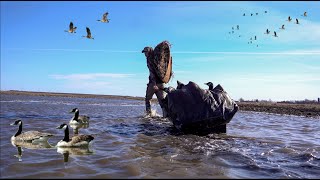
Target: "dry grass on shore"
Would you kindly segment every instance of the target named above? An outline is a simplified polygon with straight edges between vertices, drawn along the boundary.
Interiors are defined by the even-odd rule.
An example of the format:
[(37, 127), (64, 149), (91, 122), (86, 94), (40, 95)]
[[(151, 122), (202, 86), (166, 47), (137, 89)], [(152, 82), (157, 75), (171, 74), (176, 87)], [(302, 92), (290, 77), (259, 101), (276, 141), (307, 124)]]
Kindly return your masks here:
[[(237, 102), (240, 108), (240, 111), (246, 111), (265, 112), (279, 114), (297, 115), (298, 116), (314, 117), (320, 119), (320, 104), (315, 103), (313, 104), (302, 104), (288, 103), (266, 102)], [(64, 93), (46, 92), (42, 92), (20, 91), (16, 91), (12, 90), (10, 91), (1, 91), (0, 90), (1, 94), (21, 95), (44, 96), (52, 96), (67, 97), (90, 98), (99, 98), (120, 99), (124, 99), (144, 101), (144, 97), (121, 96), (115, 95), (106, 95), (86, 94)], [(157, 99), (156, 98), (152, 99), (152, 103), (157, 103)]]

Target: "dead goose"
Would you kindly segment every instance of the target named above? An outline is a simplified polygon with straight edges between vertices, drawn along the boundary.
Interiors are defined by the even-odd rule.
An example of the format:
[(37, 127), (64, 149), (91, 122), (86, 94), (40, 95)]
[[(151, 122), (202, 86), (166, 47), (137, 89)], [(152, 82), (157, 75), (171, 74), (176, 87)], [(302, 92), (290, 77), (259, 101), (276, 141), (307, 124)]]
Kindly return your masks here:
[(104, 12), (102, 19), (100, 20), (96, 20), (104, 23), (109, 23), (109, 20), (111, 19), (107, 19), (108, 13), (107, 11), (105, 14)]
[(74, 115), (72, 119), (70, 120), (70, 124), (88, 124), (90, 119), (90, 117), (88, 116), (83, 115), (79, 115), (79, 109), (77, 108), (75, 108), (71, 110), (70, 113), (74, 113)]
[(64, 123), (57, 127), (57, 129), (64, 129), (65, 132), (64, 137), (63, 139), (58, 142), (56, 146), (59, 147), (85, 147), (89, 145), (90, 143), (94, 138), (93, 136), (89, 135), (79, 135), (73, 136), (70, 140), (69, 137), (69, 129), (67, 124)]
[(9, 125), (19, 125), (19, 128), (17, 132), (14, 136), (11, 137), (11, 141), (20, 141), (37, 142), (43, 142), (48, 141), (49, 138), (53, 136), (52, 134), (48, 133), (44, 133), (37, 131), (29, 131), (22, 133), (22, 120), (17, 120), (13, 123)]
[(73, 33), (77, 33), (74, 31), (78, 28), (77, 27), (73, 27), (73, 23), (71, 21), (69, 25), (69, 30), (65, 30), (65, 32)]
[(91, 34), (91, 32), (89, 28), (87, 26), (86, 29), (87, 34), (88, 35), (84, 36), (81, 37), (85, 37), (89, 39), (94, 39)]
[(209, 90), (213, 90), (213, 86), (214, 86), (212, 82), (206, 82), (208, 83), (204, 83), (204, 84), (209, 86)]

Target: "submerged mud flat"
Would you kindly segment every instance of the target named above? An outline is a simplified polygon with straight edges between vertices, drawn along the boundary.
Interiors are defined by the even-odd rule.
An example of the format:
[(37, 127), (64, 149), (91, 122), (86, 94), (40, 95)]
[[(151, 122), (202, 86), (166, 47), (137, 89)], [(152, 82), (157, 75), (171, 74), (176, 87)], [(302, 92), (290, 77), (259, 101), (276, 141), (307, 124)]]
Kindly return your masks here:
[[(168, 120), (160, 117), (161, 111), (160, 107), (154, 104), (152, 108), (156, 111), (153, 117), (144, 117), (144, 102), (139, 100), (108, 98), (47, 96), (13, 95), (1, 94), (0, 133), (1, 178), (141, 178), (316, 178), (320, 176), (320, 142), (319, 137), (320, 127), (316, 125), (314, 119), (298, 116), (269, 114), (243, 111), (238, 112), (227, 126), (227, 134), (210, 134), (206, 136), (200, 136), (189, 134), (184, 134), (176, 130)], [(63, 137), (63, 131), (54, 128), (62, 123), (68, 123), (72, 116), (69, 111), (75, 107), (79, 108), (81, 114), (91, 116), (89, 127), (79, 129), (79, 134), (92, 134), (95, 138), (92, 145), (87, 149), (61, 149), (53, 146)], [(24, 123), (23, 131), (36, 130), (47, 132), (56, 135), (48, 141), (53, 147), (47, 148), (40, 148), (22, 147), (23, 152), (11, 144), (10, 138), (17, 130), (17, 126), (8, 126), (16, 119), (22, 119)], [(74, 130), (70, 127), (70, 136)]]

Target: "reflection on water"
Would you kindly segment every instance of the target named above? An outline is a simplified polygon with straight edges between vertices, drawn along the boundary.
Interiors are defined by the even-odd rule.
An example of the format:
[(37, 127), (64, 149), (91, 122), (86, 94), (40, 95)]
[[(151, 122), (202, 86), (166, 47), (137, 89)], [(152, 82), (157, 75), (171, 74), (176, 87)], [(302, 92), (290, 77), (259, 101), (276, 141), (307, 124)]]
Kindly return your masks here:
[[(162, 109), (158, 106), (153, 106), (153, 114), (149, 117), (144, 116), (144, 101), (89, 98), (44, 97), (12, 95), (1, 95), (0, 127), (1, 131), (0, 141), (1, 173), (1, 178), (107, 178), (251, 178), (320, 178), (320, 130), (319, 119), (294, 116), (287, 116), (261, 113), (243, 112), (238, 112), (228, 125), (226, 134), (210, 134), (206, 136), (200, 136), (183, 133), (174, 128), (171, 122), (157, 114)], [(74, 132), (70, 133), (70, 137), (79, 134), (92, 134), (95, 138), (93, 144), (87, 148), (59, 148), (54, 146), (65, 136), (60, 130), (54, 128), (63, 123), (69, 123), (70, 117), (69, 110), (76, 106), (85, 114), (90, 116), (90, 126), (72, 127)], [(55, 135), (47, 141), (49, 145), (14, 145), (10, 143), (10, 138), (14, 132), (8, 124), (18, 118), (25, 119), (25, 129), (47, 132)], [(17, 161), (16, 157), (22, 161)]]
[(68, 162), (69, 160), (69, 156), (73, 157), (75, 156), (79, 156), (90, 155), (94, 153), (92, 152), (94, 151), (90, 150), (89, 145), (88, 147), (84, 147), (70, 148), (65, 147), (61, 148), (62, 147), (57, 147), (57, 152), (61, 154), (63, 154), (64, 160), (64, 162)]
[(17, 157), (20, 160), (18, 161), (22, 161), (22, 152), (25, 151), (21, 148), (34, 149), (44, 149), (51, 148), (55, 147), (51, 145), (47, 142), (34, 142), (18, 141), (12, 141), (11, 139), (11, 143), (15, 148), (16, 146), (18, 154), (13, 156)]

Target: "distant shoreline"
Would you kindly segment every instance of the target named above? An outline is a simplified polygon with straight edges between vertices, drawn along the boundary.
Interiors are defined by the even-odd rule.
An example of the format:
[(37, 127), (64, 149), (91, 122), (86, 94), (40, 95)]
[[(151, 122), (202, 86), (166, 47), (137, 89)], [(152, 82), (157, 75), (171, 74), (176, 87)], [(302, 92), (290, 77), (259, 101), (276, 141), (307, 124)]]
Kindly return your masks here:
[[(320, 104), (315, 103), (311, 104), (310, 103), (300, 104), (269, 102), (237, 102), (240, 108), (240, 111), (246, 111), (263, 112), (279, 114), (295, 115), (300, 116), (311, 117), (315, 118), (320, 119)], [(49, 92), (41, 92), (23, 91), (11, 90), (9, 91), (0, 91), (1, 94), (16, 95), (21, 95), (44, 96), (50, 96), (67, 97), (90, 98), (98, 98), (119, 99), (136, 100), (140, 101), (144, 101), (144, 97), (123, 96), (117, 95), (108, 95), (86, 94), (67, 93)], [(153, 98), (152, 101), (154, 103), (158, 103), (156, 98)]]

